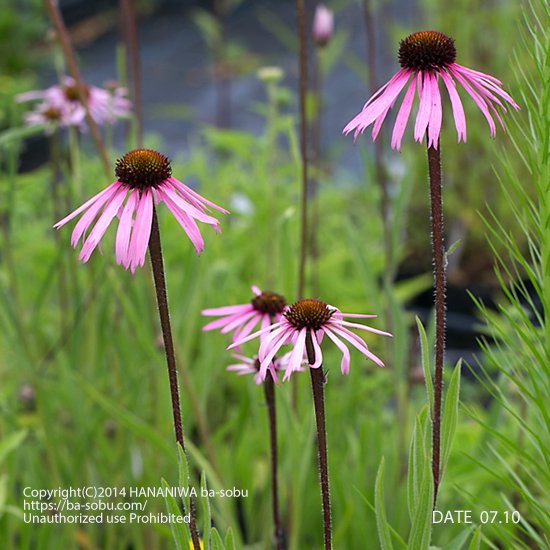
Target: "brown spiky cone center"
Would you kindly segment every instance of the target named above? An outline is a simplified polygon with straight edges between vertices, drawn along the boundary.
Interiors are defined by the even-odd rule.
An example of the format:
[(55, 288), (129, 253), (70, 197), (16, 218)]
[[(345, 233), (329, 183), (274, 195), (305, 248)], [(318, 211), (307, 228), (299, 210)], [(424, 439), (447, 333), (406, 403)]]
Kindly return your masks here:
[(167, 157), (156, 151), (149, 149), (140, 148), (127, 153), (116, 162), (115, 173), (119, 181), (133, 188), (144, 190), (148, 188), (155, 188), (171, 176), (172, 171), (170, 161)]
[(453, 39), (440, 32), (431, 30), (415, 32), (404, 39), (400, 42), (398, 57), (400, 65), (404, 68), (418, 71), (443, 68), (455, 62), (456, 58), (456, 50)]
[(292, 325), (298, 329), (307, 328), (318, 330), (331, 318), (334, 313), (335, 309), (330, 309), (326, 303), (316, 299), (303, 299), (294, 303), (284, 315)]

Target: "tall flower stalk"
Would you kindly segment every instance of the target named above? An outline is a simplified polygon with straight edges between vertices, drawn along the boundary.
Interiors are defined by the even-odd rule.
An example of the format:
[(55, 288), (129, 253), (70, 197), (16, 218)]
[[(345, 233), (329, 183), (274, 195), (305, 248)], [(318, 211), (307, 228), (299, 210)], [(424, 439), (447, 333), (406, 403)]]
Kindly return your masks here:
[(436, 327), (434, 393), (434, 404), (432, 414), (432, 470), (434, 482), (434, 508), (436, 504), (440, 478), (440, 444), (443, 372), (445, 349), (445, 258), (440, 149), (440, 134), (442, 123), (442, 104), (438, 81), (443, 82), (450, 99), (458, 140), (466, 141), (466, 121), (461, 100), (456, 89), (457, 81), (477, 105), (486, 119), (493, 137), (497, 131), (493, 116), (504, 128), (502, 119), (497, 107), (506, 112), (505, 102), (517, 110), (519, 106), (503, 89), (500, 81), (494, 77), (463, 66), (456, 63), (456, 50), (453, 39), (437, 31), (418, 31), (401, 41), (399, 51), (400, 70), (366, 102), (362, 110), (344, 129), (344, 133), (354, 132), (355, 138), (372, 124), (372, 138), (375, 140), (388, 113), (395, 103), (402, 90), (406, 89), (393, 129), (391, 146), (399, 151), (417, 91), (419, 102), (414, 129), (414, 140), (422, 142), (426, 136), (429, 171), (435, 296)]
[[(276, 293), (268, 291), (262, 291), (257, 287), (253, 285), (252, 290), (255, 295), (249, 303), (202, 310), (202, 314), (209, 316), (219, 316), (220, 318), (209, 323), (203, 327), (204, 331), (219, 329), (224, 333), (233, 332), (233, 341), (249, 336), (255, 326), (260, 325), (263, 330), (275, 321), (279, 321), (282, 313), (286, 306), (286, 301), (284, 297)], [(283, 550), (283, 533), (279, 509), (278, 476), (278, 458), (276, 404), (274, 388), (274, 382), (277, 378), (276, 370), (283, 368), (283, 360), (274, 357), (269, 366), (270, 376), (264, 377), (259, 372), (260, 364), (257, 358), (250, 359), (237, 354), (240, 363), (231, 365), (226, 369), (241, 374), (255, 373), (256, 384), (263, 384), (268, 416), (270, 454), (271, 476), (271, 487), (273, 526), (273, 539), (276, 550)]]

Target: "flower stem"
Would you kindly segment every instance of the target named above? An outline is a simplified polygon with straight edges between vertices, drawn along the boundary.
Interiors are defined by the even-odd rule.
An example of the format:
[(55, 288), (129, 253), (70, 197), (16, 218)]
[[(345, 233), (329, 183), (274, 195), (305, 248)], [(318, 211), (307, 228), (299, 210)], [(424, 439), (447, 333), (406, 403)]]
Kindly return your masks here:
[(434, 482), (434, 508), (436, 503), (440, 479), (440, 436), (444, 354), (445, 350), (445, 297), (446, 291), (445, 268), (444, 226), (443, 217), (440, 148), (431, 146), (427, 150), (430, 188), (432, 235), (432, 246), (435, 288), (435, 316), (436, 324), (435, 347), (434, 409), (432, 413), (432, 467)]
[[(168, 305), (159, 227), (155, 206), (153, 204), (153, 213), (151, 233), (149, 244), (149, 249), (161, 326), (169, 378), (174, 427), (176, 438), (181, 447), (185, 451), (181, 414), (179, 392), (176, 363)], [(190, 530), (195, 550), (200, 550), (200, 543), (197, 530), (193, 503), (190, 502)]]
[(300, 146), (302, 163), (301, 168), (301, 221), (300, 250), (298, 270), (298, 286), (297, 295), (298, 299), (303, 298), (305, 283), (305, 272), (308, 242), (308, 176), (307, 153), (307, 131), (306, 108), (307, 70), (307, 58), (305, 24), (305, 15), (304, 0), (296, 0), (297, 25), (299, 40), (299, 101), (300, 123)]
[(133, 107), (135, 115), (136, 135), (137, 146), (142, 148), (143, 142), (143, 123), (141, 95), (141, 69), (139, 55), (139, 46), (135, 8), (133, 0), (120, 0), (120, 10), (127, 60), (130, 67), (131, 74)]
[[(327, 445), (325, 417), (324, 393), (325, 378), (321, 364), (318, 368), (310, 368), (311, 381), (315, 412), (318, 443), (318, 455), (320, 475), (320, 480), (324, 529), (324, 546), (325, 550), (332, 550), (331, 511), (329, 481)], [(306, 348), (309, 365), (315, 364), (315, 353), (310, 331), (308, 330), (306, 337)]]
[(94, 142), (102, 161), (103, 166), (107, 176), (111, 177), (111, 164), (97, 124), (91, 116), (84, 92), (84, 87), (76, 59), (70, 40), (69, 35), (61, 14), (56, 0), (44, 0), (45, 6), (56, 31), (69, 71), (76, 84), (78, 92), (80, 96), (80, 101), (85, 111), (86, 122), (90, 130)]
[(264, 388), (266, 403), (268, 411), (269, 429), (271, 458), (272, 488), (272, 506), (274, 530), (274, 544), (276, 550), (282, 550), (283, 546), (283, 535), (281, 526), (278, 502), (278, 476), (277, 472), (278, 456), (277, 437), (276, 414), (276, 407), (273, 378), (268, 374), (264, 383)]

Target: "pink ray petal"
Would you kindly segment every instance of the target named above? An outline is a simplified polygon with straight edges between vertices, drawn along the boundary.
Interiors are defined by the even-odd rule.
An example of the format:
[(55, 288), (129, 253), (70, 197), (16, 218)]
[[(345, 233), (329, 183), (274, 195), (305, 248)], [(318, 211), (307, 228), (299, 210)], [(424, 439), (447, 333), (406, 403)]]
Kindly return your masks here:
[(115, 193), (96, 222), (94, 227), (84, 242), (79, 257), (80, 260), (84, 263), (88, 261), (93, 251), (96, 247), (105, 233), (107, 228), (116, 214), (120, 206), (126, 197), (127, 190), (121, 186)]
[(129, 268), (133, 274), (138, 265), (143, 265), (150, 234), (152, 222), (153, 197), (149, 189), (145, 192), (141, 192), (137, 204), (135, 219), (130, 240), (127, 257), (129, 261)]
[(197, 224), (186, 212), (182, 211), (179, 207), (173, 200), (173, 196), (169, 196), (162, 190), (159, 188), (155, 190), (158, 197), (164, 202), (180, 225), (184, 230), (191, 241), (197, 253), (200, 254), (204, 249), (204, 241)]
[(330, 330), (326, 329), (325, 330), (326, 335), (334, 342), (334, 344), (338, 347), (342, 353), (341, 368), (341, 372), (346, 375), (349, 374), (350, 360), (350, 355), (349, 350), (345, 344)]
[(244, 311), (248, 311), (252, 306), (251, 304), (238, 304), (240, 305), (225, 306), (217, 308), (212, 308), (201, 310), (201, 314), (207, 316), (229, 315), (237, 313), (240, 313)]
[(431, 81), (431, 95), (432, 103), (431, 114), (428, 126), (428, 147), (438, 148), (442, 121), (442, 111), (441, 96), (438, 84), (438, 79), (436, 75), (430, 73), (429, 77)]
[(400, 150), (402, 138), (404, 134), (410, 115), (415, 95), (416, 84), (416, 80), (413, 78), (410, 83), (405, 94), (402, 104), (397, 115), (392, 134), (391, 148)]
[(116, 237), (115, 252), (116, 261), (118, 265), (123, 265), (126, 269), (128, 266), (128, 254), (130, 235), (133, 223), (133, 216), (139, 192), (136, 188), (130, 192), (129, 196), (120, 216), (119, 224)]
[(247, 323), (251, 318), (255, 320), (255, 324), (261, 319), (261, 315), (257, 310), (252, 310), (251, 312), (243, 314), (237, 318), (232, 320), (228, 323), (226, 325), (221, 331), (222, 334), (225, 334), (236, 328), (244, 323)]
[(248, 336), (230, 344), (226, 349), (229, 350), (238, 347), (242, 344), (253, 339), (262, 334), (271, 330), (274, 330), (282, 324), (279, 322), (271, 325), (253, 333)]
[(454, 82), (451, 77), (445, 71), (441, 71), (440, 75), (447, 89), (451, 103), (456, 130), (457, 130), (458, 142), (462, 141), (466, 143), (466, 120), (462, 103)]
[[(312, 338), (311, 338), (313, 345), (315, 356), (315, 363), (312, 365), (308, 365), (312, 368), (318, 368), (322, 365), (323, 357), (320, 345), (319, 346), (318, 336), (312, 330)], [(321, 331), (321, 337), (323, 332)]]
[(161, 191), (164, 197), (169, 197), (174, 204), (184, 213), (204, 223), (211, 225), (219, 225), (219, 221), (215, 218), (206, 214), (201, 210), (192, 205), (191, 203), (185, 200), (175, 191), (173, 187), (166, 185), (157, 188), (157, 192)]
[(334, 333), (346, 340), (368, 358), (372, 360), (376, 364), (381, 367), (384, 367), (384, 364), (378, 357), (368, 350), (366, 344), (355, 335), (345, 328), (341, 328), (331, 327)]
[(327, 321), (329, 325), (337, 325), (350, 327), (368, 331), (380, 335), (385, 336), (392, 337), (392, 334), (387, 332), (376, 329), (369, 326), (351, 322), (343, 320), (331, 320)]
[(449, 66), (449, 70), (452, 76), (459, 82), (474, 101), (485, 117), (487, 121), (490, 128), (490, 133), (493, 138), (496, 134), (496, 127), (493, 119), (490, 114), (485, 101), (470, 85), (462, 75), (458, 72), (450, 67)]
[(78, 208), (67, 216), (61, 220), (56, 223), (53, 227), (57, 229), (75, 217), (88, 208), (97, 201), (101, 199), (103, 205), (108, 199), (104, 198), (107, 195), (111, 197), (115, 190), (119, 188), (121, 184), (117, 181), (115, 181), (104, 189), (104, 190), (97, 194), (92, 197)]
[(414, 132), (414, 139), (419, 142), (422, 142), (425, 133), (430, 120), (432, 105), (432, 88), (430, 82), (429, 73), (425, 72), (426, 73), (419, 72), (417, 79), (418, 93), (420, 101), (419, 107), (415, 123)]
[(186, 198), (190, 199), (192, 198), (202, 205), (206, 205), (225, 214), (229, 214), (229, 211), (210, 201), (205, 198), (191, 188), (187, 186), (180, 181), (173, 177), (169, 177), (167, 181), (168, 181)]
[(401, 91), (405, 86), (411, 74), (411, 70), (401, 69), (392, 78), (388, 83), (372, 96), (370, 100), (365, 105), (362, 111), (351, 120), (346, 126), (343, 131), (345, 135), (355, 129), (355, 137), (380, 116), (392, 105)]

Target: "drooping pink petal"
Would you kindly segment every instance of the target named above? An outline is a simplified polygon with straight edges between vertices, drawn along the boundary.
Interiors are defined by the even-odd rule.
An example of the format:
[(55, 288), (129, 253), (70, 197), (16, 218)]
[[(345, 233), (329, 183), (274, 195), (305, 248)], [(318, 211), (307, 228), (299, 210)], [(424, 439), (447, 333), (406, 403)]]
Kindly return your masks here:
[(438, 79), (435, 74), (429, 73), (429, 78), (431, 82), (431, 95), (432, 103), (431, 114), (428, 126), (428, 147), (438, 148), (442, 121), (442, 111), (441, 96), (438, 84)]
[[(312, 338), (311, 338), (313, 345), (315, 356), (315, 360), (314, 364), (310, 365), (309, 364), (310, 368), (317, 368), (321, 366), (323, 361), (323, 357), (320, 345), (318, 339), (318, 337), (312, 329)], [(323, 330), (320, 330), (321, 334), (320, 333), (321, 339), (323, 334)]]
[(208, 206), (225, 214), (229, 214), (229, 211), (214, 203), (208, 200), (198, 193), (175, 178), (171, 177), (166, 180), (166, 183), (171, 185), (175, 189), (176, 189), (183, 198), (188, 201), (200, 210), (209, 210)]
[(177, 205), (173, 199), (173, 195), (166, 194), (164, 190), (159, 188), (155, 190), (156, 196), (164, 202), (176, 219), (180, 225), (184, 230), (194, 246), (198, 255), (204, 250), (204, 242), (198, 226), (191, 216), (190, 216)]
[(342, 374), (349, 374), (350, 358), (350, 354), (348, 348), (329, 328), (324, 331), (327, 335), (342, 352), (341, 369)]
[(430, 119), (432, 107), (432, 89), (428, 72), (419, 72), (417, 78), (418, 93), (420, 102), (414, 129), (414, 139), (419, 142), (422, 142)]
[(244, 338), (239, 339), (239, 340), (234, 342), (225, 349), (232, 349), (238, 347), (244, 343), (253, 339), (265, 333), (275, 329), (280, 326), (281, 326), (281, 322), (279, 322), (261, 329), (255, 332)]
[(79, 257), (80, 260), (84, 263), (88, 261), (93, 251), (99, 243), (105, 232), (112, 220), (116, 215), (120, 206), (123, 202), (126, 196), (127, 192), (125, 188), (119, 187), (108, 203), (106, 204), (105, 208), (95, 224), (94, 227), (84, 242)]
[(88, 208), (97, 201), (103, 198), (102, 203), (103, 204), (108, 200), (105, 196), (111, 197), (115, 190), (121, 186), (120, 182), (115, 181), (99, 193), (95, 195), (67, 216), (61, 220), (55, 223), (53, 227), (57, 229), (59, 228)]
[(248, 322), (251, 318), (254, 319), (256, 324), (261, 318), (261, 314), (256, 310), (252, 309), (252, 311), (248, 313), (243, 314), (238, 318), (234, 319), (225, 326), (221, 331), (222, 334), (225, 334), (236, 328), (244, 323)]
[(144, 192), (142, 191), (138, 201), (135, 220), (130, 241), (128, 254), (130, 261), (129, 267), (133, 274), (138, 265), (143, 266), (151, 232), (152, 222), (153, 198), (150, 188)]
[[(268, 349), (264, 350), (267, 352), (263, 358), (260, 352), (259, 354), (259, 358), (261, 362), (260, 371), (265, 379), (265, 374), (268, 367), (271, 363), (279, 350), (283, 345), (286, 345), (292, 335), (292, 328), (284, 327), (284, 329), (281, 333), (277, 339), (273, 339)], [(289, 363), (289, 365), (292, 360), (292, 355)], [(288, 366), (287, 369), (288, 372)]]
[(351, 344), (368, 358), (370, 359), (380, 367), (384, 367), (384, 363), (375, 355), (369, 351), (366, 345), (363, 341), (350, 331), (344, 328), (337, 328), (332, 325), (331, 329), (334, 333), (348, 341)]
[(219, 221), (215, 218), (206, 214), (181, 197), (174, 189), (172, 186), (166, 185), (162, 185), (157, 188), (157, 191), (162, 192), (163, 197), (169, 197), (173, 203), (175, 203), (181, 211), (194, 218), (204, 223), (215, 226), (219, 225)]
[(248, 316), (254, 314), (254, 310), (251, 305), (246, 307), (248, 309), (229, 315), (224, 316), (219, 319), (212, 321), (203, 327), (203, 330), (207, 331), (216, 329), (224, 327), (234, 321), (239, 321), (245, 318), (248, 319)]
[(392, 134), (391, 148), (400, 150), (402, 138), (404, 134), (410, 115), (415, 95), (416, 84), (416, 80), (413, 78), (409, 84), (395, 122)]
[(466, 143), (466, 121), (463, 106), (460, 98), (456, 89), (456, 86), (450, 75), (441, 70), (440, 75), (447, 89), (451, 103), (456, 130), (457, 130), (458, 142), (462, 141)]
[(133, 217), (139, 192), (136, 188), (130, 192), (129, 196), (120, 216), (119, 224), (116, 237), (115, 252), (116, 261), (118, 265), (122, 265), (127, 269), (129, 264), (128, 254), (130, 235), (133, 224)]
[(459, 82), (474, 101), (481, 111), (485, 117), (487, 121), (490, 128), (490, 133), (493, 138), (496, 134), (496, 127), (493, 119), (490, 114), (485, 101), (470, 85), (462, 75), (451, 67), (448, 68), (452, 76)]
[(257, 311), (258, 315), (253, 317), (245, 324), (237, 328), (234, 333), (232, 339), (233, 341), (237, 341), (238, 339), (243, 338), (249, 335), (257, 324), (260, 318), (262, 322), (261, 327), (262, 328), (269, 326), (270, 320), (268, 315), (263, 315)]
[(357, 323), (353, 323), (348, 321), (342, 320), (335, 320), (331, 319), (327, 324), (333, 325), (337, 325), (350, 327), (368, 331), (379, 335), (392, 337), (390, 333), (376, 329), (367, 325)]
[(477, 82), (484, 87), (490, 89), (510, 104), (515, 110), (519, 110), (519, 106), (507, 92), (502, 87), (501, 81), (490, 75), (456, 64), (451, 64), (454, 70), (462, 74), (471, 82)]
[(287, 380), (291, 373), (298, 369), (302, 362), (304, 357), (306, 336), (309, 329), (304, 328), (299, 331), (293, 351), (284, 374), (283, 380)]
[(248, 310), (252, 307), (251, 304), (238, 304), (240, 305), (225, 306), (217, 308), (212, 308), (201, 310), (201, 314), (206, 316), (210, 316), (229, 315), (243, 312)]
[(375, 93), (365, 105), (362, 111), (347, 124), (343, 131), (344, 134), (348, 134), (355, 129), (354, 137), (361, 133), (372, 123), (379, 117), (385, 113), (395, 100), (408, 81), (411, 71), (407, 69), (401, 69), (379, 91)]

